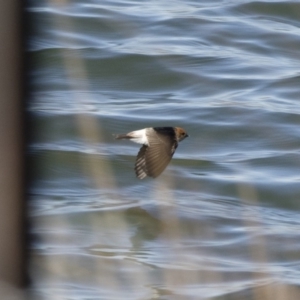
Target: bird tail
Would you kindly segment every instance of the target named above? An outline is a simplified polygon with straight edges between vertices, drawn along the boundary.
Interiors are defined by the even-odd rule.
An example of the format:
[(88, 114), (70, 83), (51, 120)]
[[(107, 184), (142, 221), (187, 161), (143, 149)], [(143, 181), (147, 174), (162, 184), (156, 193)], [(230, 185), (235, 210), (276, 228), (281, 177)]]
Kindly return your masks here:
[(115, 139), (128, 139), (133, 138), (131, 137), (126, 134), (114, 134)]

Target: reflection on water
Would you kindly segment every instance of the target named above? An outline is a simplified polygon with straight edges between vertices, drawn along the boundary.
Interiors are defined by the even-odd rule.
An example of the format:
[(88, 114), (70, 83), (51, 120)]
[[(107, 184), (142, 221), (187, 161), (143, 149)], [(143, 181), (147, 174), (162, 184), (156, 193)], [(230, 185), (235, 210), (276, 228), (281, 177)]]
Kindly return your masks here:
[[(300, 42), (298, 4), (291, 2), (249, 2), (238, 3), (179, 1), (171, 5), (165, 1), (132, 2), (126, 1), (79, 2), (55, 1), (47, 3), (31, 1), (28, 13), (32, 21), (28, 47), (32, 65), (30, 72), (31, 101), (28, 108), (32, 117), (33, 138), (29, 148), (32, 170), (30, 214), (32, 236), (30, 269), (32, 280), (32, 296), (37, 299), (281, 299), (299, 299), (300, 257), (299, 220), (299, 118), (298, 91)], [(150, 126), (179, 126), (188, 130), (190, 138), (180, 145), (165, 172), (155, 180), (134, 178), (134, 161), (140, 146), (128, 142), (116, 143), (111, 134), (144, 128)]]

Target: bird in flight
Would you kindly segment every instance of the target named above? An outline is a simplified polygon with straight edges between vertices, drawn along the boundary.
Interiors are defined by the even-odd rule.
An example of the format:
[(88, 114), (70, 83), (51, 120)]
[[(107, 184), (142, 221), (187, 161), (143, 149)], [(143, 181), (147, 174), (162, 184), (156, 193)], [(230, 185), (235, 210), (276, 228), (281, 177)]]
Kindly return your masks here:
[(140, 149), (137, 156), (135, 166), (135, 171), (136, 175), (139, 179), (143, 179), (147, 176), (155, 178), (161, 174), (167, 166), (171, 159), (177, 147), (179, 142), (189, 136), (183, 128), (177, 127), (154, 127), (152, 128), (147, 128), (130, 132), (126, 134), (121, 134), (115, 135), (115, 139), (128, 139), (132, 141), (143, 145)]

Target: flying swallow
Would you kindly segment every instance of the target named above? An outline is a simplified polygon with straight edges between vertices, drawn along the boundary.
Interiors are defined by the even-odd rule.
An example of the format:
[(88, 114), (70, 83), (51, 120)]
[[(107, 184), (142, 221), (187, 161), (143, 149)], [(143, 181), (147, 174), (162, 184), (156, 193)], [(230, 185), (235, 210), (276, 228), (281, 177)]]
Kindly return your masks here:
[(162, 173), (170, 161), (177, 147), (179, 142), (188, 137), (187, 131), (179, 127), (154, 127), (152, 128), (147, 128), (130, 132), (126, 134), (120, 134), (115, 136), (116, 139), (128, 139), (132, 141), (143, 145), (140, 149), (137, 156), (135, 166), (135, 171), (136, 175), (139, 179), (143, 179), (147, 176), (155, 178)]

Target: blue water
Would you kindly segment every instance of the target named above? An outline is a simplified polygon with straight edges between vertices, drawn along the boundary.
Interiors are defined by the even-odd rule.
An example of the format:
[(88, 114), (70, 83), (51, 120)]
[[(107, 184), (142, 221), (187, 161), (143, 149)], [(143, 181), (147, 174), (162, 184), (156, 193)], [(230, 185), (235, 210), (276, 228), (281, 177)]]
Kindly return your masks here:
[[(31, 117), (32, 139), (28, 147), (32, 172), (29, 203), (32, 241), (30, 251), (31, 295), (37, 299), (245, 299), (300, 299), (300, 138), (300, 110), (299, 97), (300, 75), (300, 4), (296, 1), (125, 1), (29, 1), (27, 11), (30, 27), (27, 48), (30, 59), (29, 84), (31, 93), (28, 110)], [(140, 144), (114, 140), (113, 134), (154, 126), (179, 126), (185, 128), (190, 137), (181, 142), (170, 164), (162, 175), (156, 179), (138, 180), (134, 173), (134, 163)]]

